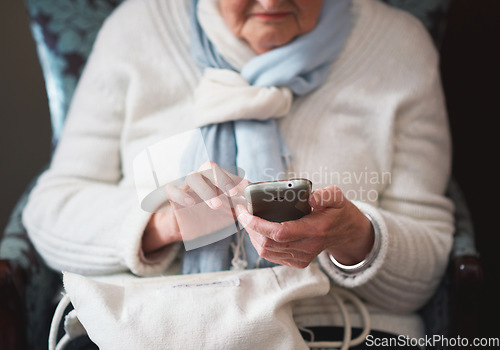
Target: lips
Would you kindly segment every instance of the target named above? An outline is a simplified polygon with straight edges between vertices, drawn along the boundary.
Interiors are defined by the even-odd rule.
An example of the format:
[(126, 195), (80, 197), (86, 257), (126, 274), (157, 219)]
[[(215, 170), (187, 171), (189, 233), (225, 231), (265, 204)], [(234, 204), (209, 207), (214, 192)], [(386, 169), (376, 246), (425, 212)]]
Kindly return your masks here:
[(252, 16), (263, 20), (270, 21), (279, 20), (284, 18), (291, 14), (289, 13), (291, 12), (275, 12), (271, 13), (265, 12), (260, 12), (256, 13), (253, 13)]

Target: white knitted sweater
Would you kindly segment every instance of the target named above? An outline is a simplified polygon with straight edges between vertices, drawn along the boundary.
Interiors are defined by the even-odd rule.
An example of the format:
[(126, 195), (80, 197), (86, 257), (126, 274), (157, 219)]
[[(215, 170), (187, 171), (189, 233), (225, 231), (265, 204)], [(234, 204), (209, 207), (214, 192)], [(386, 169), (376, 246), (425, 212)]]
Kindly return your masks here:
[[(293, 175), (309, 177), (316, 188), (338, 184), (355, 204), (374, 219), (381, 231), (382, 247), (373, 265), (355, 278), (345, 278), (321, 255), (319, 261), (336, 284), (353, 290), (371, 306), (374, 328), (415, 336), (421, 334), (421, 324), (413, 313), (432, 295), (445, 269), (453, 234), (452, 204), (443, 195), (450, 171), (450, 143), (446, 116), (438, 69), (438, 57), (427, 33), (420, 23), (408, 14), (373, 0), (353, 0), (355, 24), (343, 52), (332, 67), (328, 81), (314, 93), (294, 100), (290, 114), (280, 120), (282, 133), (293, 154)], [(132, 164), (135, 155), (156, 141), (208, 122), (198, 120), (193, 112), (193, 93), (202, 75), (189, 54), (188, 1), (130, 0), (123, 3), (105, 23), (99, 35), (74, 97), (63, 134), (49, 170), (42, 175), (31, 195), (23, 217), (24, 223), (35, 246), (50, 266), (56, 269), (85, 274), (106, 274), (129, 270), (138, 275), (151, 275), (163, 273), (178, 253), (176, 244), (156, 261), (145, 261), (140, 254), (141, 236), (151, 215), (141, 210), (134, 187)], [(298, 323), (328, 323), (328, 316), (322, 320), (309, 308), (298, 317)]]

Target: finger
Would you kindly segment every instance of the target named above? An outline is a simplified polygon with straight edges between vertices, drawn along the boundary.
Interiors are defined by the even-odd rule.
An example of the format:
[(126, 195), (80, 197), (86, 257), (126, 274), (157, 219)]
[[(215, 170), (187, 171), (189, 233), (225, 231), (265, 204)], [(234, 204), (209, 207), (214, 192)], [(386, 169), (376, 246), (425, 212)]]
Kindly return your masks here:
[(222, 206), (222, 202), (218, 197), (217, 199), (217, 194), (211, 186), (207, 183), (205, 178), (198, 172), (192, 172), (187, 176), (185, 181), (189, 186), (209, 207), (213, 209), (217, 209)]
[(341, 189), (336, 186), (329, 186), (322, 189), (318, 189), (313, 192), (310, 197), (309, 201), (313, 209), (330, 208), (336, 208), (341, 209), (345, 204), (345, 198)]
[(250, 229), (247, 232), (255, 246), (256, 244), (264, 249), (274, 252), (291, 254), (292, 257), (298, 257), (308, 252), (305, 250), (301, 247), (306, 243), (302, 241), (298, 241), (289, 243), (279, 243), (272, 240)]
[(310, 264), (312, 260), (298, 260), (286, 255), (280, 256), (276, 254), (268, 253), (260, 254), (260, 256), (266, 260), (274, 263), (280, 265), (284, 265), (296, 268), (306, 268)]
[(310, 254), (305, 254), (301, 252), (291, 250), (289, 251), (276, 251), (267, 248), (258, 234), (249, 234), (251, 242), (256, 250), (260, 257), (264, 258), (269, 261), (273, 260), (274, 262), (284, 260), (284, 259), (291, 260), (297, 260), (302, 262), (306, 262), (310, 260)]
[(270, 236), (282, 230), (281, 224), (268, 221), (258, 217), (250, 214), (246, 208), (242, 205), (236, 205), (236, 213), (238, 221), (240, 222), (247, 231), (252, 231), (264, 236), (265, 237), (270, 238)]
[(298, 220), (285, 222), (281, 223), (271, 222), (250, 214), (246, 208), (241, 205), (237, 205), (236, 209), (236, 213), (238, 220), (246, 230), (252, 230), (278, 243), (283, 243), (292, 242), (303, 239), (305, 234), (308, 232), (305, 223)]
[(227, 173), (228, 175), (233, 181), (236, 185), (234, 189), (237, 194), (243, 195), (245, 187), (251, 183), (251, 182), (246, 179), (239, 176), (231, 173)]
[(165, 190), (170, 200), (184, 207), (190, 207), (194, 205), (195, 204), (195, 200), (185, 192), (177, 187), (177, 186), (170, 184), (165, 185)]
[(248, 186), (251, 182), (246, 179), (237, 177), (234, 181), (236, 184), (236, 186), (234, 188), (236, 195), (244, 196), (244, 191), (246, 186)]
[(237, 188), (241, 189), (241, 192), (249, 183), (250, 185), (250, 181), (239, 175), (237, 175), (241, 173), (244, 174), (244, 172), (242, 168), (227, 166), (229, 167), (222, 167), (217, 164), (217, 163), (210, 161), (205, 163), (204, 163), (201, 168), (203, 169), (212, 168), (210, 167), (215, 166), (217, 167), (229, 177), (236, 186)]
[(302, 269), (307, 267), (310, 265), (311, 261), (300, 261), (293, 259), (284, 259), (282, 260), (281, 260), (280, 264), (296, 268), (298, 268)]
[(279, 243), (275, 242), (268, 238), (250, 229), (247, 232), (255, 248), (260, 247), (257, 251), (262, 250), (267, 250), (278, 253), (289, 253), (290, 249), (284, 246), (278, 246)]
[[(243, 195), (245, 187), (251, 182), (248, 180), (232, 173), (224, 169), (220, 168), (232, 181), (234, 185), (234, 187), (229, 188), (229, 192), (231, 196), (239, 195)], [(232, 186), (231, 183), (230, 186)]]
[(207, 177), (216, 187), (220, 189), (228, 196), (233, 196), (238, 194), (238, 190), (236, 188), (237, 184), (233, 180), (226, 171), (219, 167), (216, 163), (211, 161), (207, 161), (200, 167), (199, 171), (201, 171), (203, 176)]

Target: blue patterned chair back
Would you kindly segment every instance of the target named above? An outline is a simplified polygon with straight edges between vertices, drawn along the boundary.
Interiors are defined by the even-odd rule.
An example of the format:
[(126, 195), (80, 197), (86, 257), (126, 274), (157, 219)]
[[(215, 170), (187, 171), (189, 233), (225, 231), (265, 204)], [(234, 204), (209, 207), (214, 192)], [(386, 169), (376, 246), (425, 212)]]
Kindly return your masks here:
[[(46, 84), (53, 134), (53, 142), (55, 146), (60, 136), (70, 101), (83, 67), (90, 52), (97, 33), (103, 22), (110, 12), (124, 0), (25, 0), (29, 14), (32, 32), (37, 46), (38, 53)], [(450, 0), (383, 0), (384, 2), (407, 11), (419, 18), (429, 31), (437, 44), (441, 38), (444, 26), (444, 20)]]

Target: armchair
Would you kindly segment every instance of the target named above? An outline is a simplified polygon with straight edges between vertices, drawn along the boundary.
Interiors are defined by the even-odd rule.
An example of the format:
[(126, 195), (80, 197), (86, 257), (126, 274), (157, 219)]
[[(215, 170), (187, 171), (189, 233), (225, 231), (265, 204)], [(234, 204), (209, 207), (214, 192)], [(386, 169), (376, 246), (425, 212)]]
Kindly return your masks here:
[[(0, 349), (31, 349), (46, 348), (49, 325), (57, 300), (57, 294), (61, 287), (61, 275), (48, 268), (33, 247), (21, 222), (21, 214), (36, 178), (23, 194), (14, 209), (0, 243)], [(25, 0), (31, 22), (32, 33), (35, 40), (46, 83), (53, 131), (53, 145), (57, 143), (71, 97), (100, 25), (106, 17), (122, 0)], [(477, 309), (469, 301), (478, 299), (469, 297), (476, 294), (482, 277), (482, 269), (474, 243), (474, 232), (466, 204), (457, 184), (451, 180), (447, 194), (455, 203), (456, 232), (448, 270), (436, 294), (421, 311), (429, 335), (438, 334), (445, 336), (457, 335), (473, 337), (477, 334)], [(388, 4), (405, 9), (419, 18), (429, 30), (438, 47), (446, 26), (446, 15), (451, 1), (445, 0), (384, 0)], [(461, 303), (466, 298), (469, 303)]]

